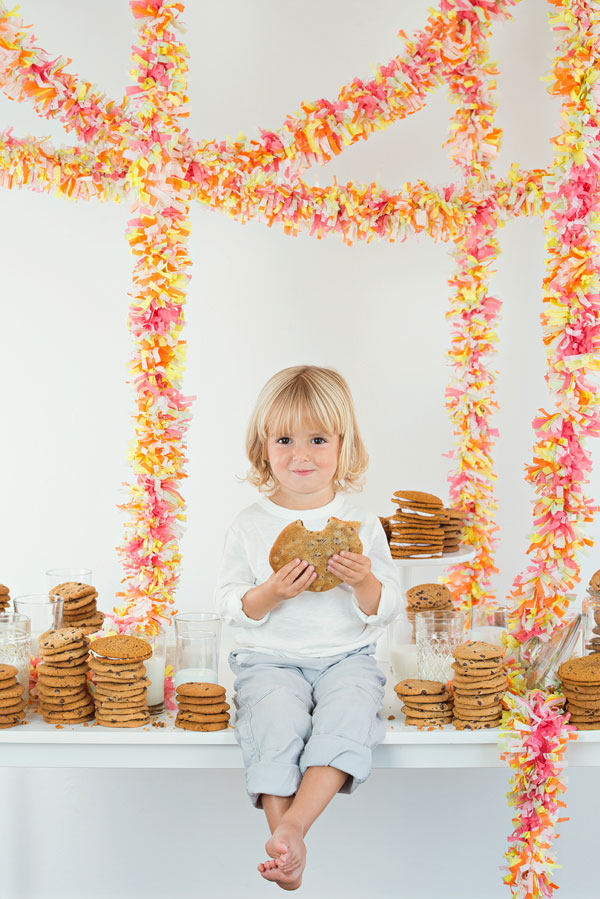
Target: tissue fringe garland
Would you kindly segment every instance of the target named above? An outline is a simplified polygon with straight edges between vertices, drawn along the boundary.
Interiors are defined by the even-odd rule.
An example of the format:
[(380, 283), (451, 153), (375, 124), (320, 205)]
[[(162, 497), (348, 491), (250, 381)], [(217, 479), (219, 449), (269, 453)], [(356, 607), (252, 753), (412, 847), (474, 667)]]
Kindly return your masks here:
[(406, 45), (406, 55), (394, 57), (388, 64), (378, 66), (374, 80), (365, 82), (358, 78), (341, 88), (335, 101), (321, 99), (304, 103), (294, 115), (288, 115), (283, 126), (275, 131), (261, 130), (261, 140), (249, 139), (243, 136), (235, 141), (210, 141), (199, 144), (194, 161), (217, 176), (229, 178), (232, 172), (260, 177), (265, 173), (281, 173), (289, 182), (315, 164), (324, 164), (347, 147), (398, 120), (423, 108), (426, 94), (440, 84), (441, 79), (470, 57), (474, 43), (487, 33), (492, 19), (510, 18), (510, 8), (520, 0), (450, 0), (443, 0), (439, 10), (432, 10), (424, 30), (416, 33), (411, 41), (402, 30), (399, 35)]
[(504, 882), (510, 887), (512, 895), (521, 899), (536, 899), (550, 896), (557, 887), (552, 878), (552, 870), (558, 866), (551, 850), (552, 840), (558, 836), (555, 825), (568, 819), (559, 817), (560, 809), (566, 807), (559, 797), (566, 791), (566, 779), (562, 776), (565, 765), (564, 756), (568, 740), (577, 737), (576, 729), (568, 723), (569, 716), (562, 711), (563, 697), (534, 690), (523, 696), (511, 693), (505, 694), (504, 703), (509, 709), (504, 712), (500, 739), (507, 746), (502, 756), (512, 770), (508, 798), (509, 804), (515, 807), (514, 827), (505, 856), (506, 861)]
[(591, 454), (584, 448), (585, 438), (600, 434), (599, 386), (590, 379), (600, 370), (600, 259), (598, 240), (600, 201), (598, 178), (600, 167), (600, 7), (590, 0), (553, 0), (556, 11), (549, 19), (562, 41), (554, 66), (554, 81), (551, 92), (562, 97), (563, 132), (554, 140), (555, 156), (553, 171), (546, 177), (544, 188), (551, 208), (546, 219), (547, 274), (544, 283), (544, 311), (541, 317), (548, 367), (546, 378), (551, 401), (550, 411), (541, 409), (533, 424), (536, 436), (532, 464), (527, 467), (527, 480), (532, 484), (538, 497), (534, 510), (534, 530), (528, 552), (531, 562), (524, 573), (517, 575), (511, 592), (515, 601), (510, 629), (520, 642), (537, 635), (549, 635), (562, 622), (569, 605), (568, 592), (579, 579), (578, 553), (594, 541), (584, 535), (584, 523), (592, 521), (597, 507), (583, 494), (592, 466)]
[[(343, 86), (334, 102), (323, 99), (303, 103), (300, 112), (287, 117), (283, 127), (274, 131), (262, 131), (260, 140), (242, 137), (236, 141), (208, 141), (193, 143), (183, 134), (181, 144), (189, 161), (198, 167), (224, 173), (227, 166), (244, 173), (281, 172), (288, 179), (316, 163), (323, 164), (347, 146), (424, 107), (426, 94), (438, 85), (448, 70), (470, 52), (472, 37), (493, 18), (510, 18), (510, 9), (518, 0), (453, 0), (441, 3), (441, 9), (431, 11), (425, 29), (410, 39), (400, 31), (407, 53), (377, 67), (375, 79), (365, 82), (358, 78)], [(137, 132), (137, 119), (128, 115), (127, 98), (119, 105), (108, 99), (92, 85), (62, 71), (69, 61), (61, 57), (52, 59), (37, 46), (36, 38), (22, 22), (1, 3), (0, 8), (0, 81), (6, 94), (16, 100), (30, 100), (41, 115), (60, 119), (66, 130), (75, 130), (79, 139), (97, 146), (106, 174), (114, 174), (113, 164), (126, 152), (127, 145)], [(132, 6), (135, 17), (152, 16), (168, 5), (160, 0)], [(169, 4), (174, 11), (182, 12), (184, 4)]]
[[(555, 139), (555, 158), (552, 173), (545, 179), (544, 190), (551, 208), (545, 220), (548, 261), (542, 322), (548, 365), (546, 380), (556, 411), (542, 412), (533, 422), (537, 440), (527, 475), (538, 496), (534, 512), (534, 532), (528, 552), (533, 562), (515, 581), (512, 593), (515, 603), (510, 617), (511, 643), (518, 646), (533, 636), (548, 637), (562, 621), (568, 608), (567, 592), (579, 580), (578, 551), (593, 542), (585, 537), (582, 526), (597, 510), (582, 492), (591, 468), (591, 458), (582, 445), (584, 438), (599, 435), (598, 395), (589, 377), (599, 369), (600, 313), (598, 238), (598, 177), (600, 146), (598, 80), (600, 45), (600, 7), (588, 0), (554, 0), (555, 14), (550, 16), (551, 25), (562, 40), (555, 60), (552, 93), (562, 96), (563, 133)], [(526, 899), (551, 896), (556, 886), (550, 874), (557, 863), (549, 850), (558, 822), (559, 796), (566, 788), (561, 776), (566, 741), (578, 734), (558, 708), (559, 699), (534, 690), (523, 698), (507, 694), (505, 701), (511, 710), (503, 722), (510, 744), (505, 756), (514, 772), (508, 799), (517, 807), (506, 857), (508, 872), (505, 879), (515, 897)]]
[(120, 548), (126, 574), (122, 605), (115, 609), (120, 617), (142, 621), (150, 632), (170, 620), (181, 560), (178, 543), (185, 517), (185, 504), (178, 487), (185, 476), (185, 439), (192, 399), (179, 392), (185, 356), (185, 343), (180, 337), (191, 261), (188, 254), (190, 188), (185, 178), (185, 165), (180, 144), (180, 117), (185, 116), (187, 53), (177, 35), (182, 5), (177, 3), (149, 3), (132, 0), (131, 9), (141, 24), (138, 45), (132, 48), (134, 86), (127, 90), (137, 107), (141, 130), (129, 146), (127, 182), (138, 198), (133, 208), (134, 218), (129, 222), (128, 239), (136, 260), (133, 277), (134, 293), (129, 315), (129, 327), (137, 346), (130, 368), (136, 395), (135, 441), (128, 455), (136, 478), (129, 502), (121, 507), (131, 514), (124, 543)]
[(458, 468), (449, 474), (450, 502), (466, 514), (462, 542), (475, 546), (477, 551), (473, 561), (453, 568), (441, 580), (449, 585), (458, 606), (467, 610), (495, 599), (490, 589), (490, 576), (498, 570), (493, 563), (496, 526), (493, 518), (497, 505), (494, 499), (493, 437), (499, 432), (490, 426), (490, 419), (497, 406), (494, 397), (495, 372), (490, 369), (488, 362), (497, 342), (496, 330), (501, 302), (488, 294), (488, 280), (499, 253), (495, 232), (502, 220), (498, 213), (491, 164), (499, 152), (501, 130), (494, 126), (495, 101), (492, 92), (496, 86), (497, 67), (490, 62), (487, 44), (490, 29), (482, 33), (469, 56), (449, 75), (450, 95), (458, 107), (451, 123), (449, 144), (453, 161), (460, 169), (473, 195), (480, 198), (471, 228), (455, 242), (456, 273), (449, 283), (454, 290), (447, 316), (451, 323), (452, 343), (449, 355), (455, 373), (446, 392), (446, 403), (454, 428), (457, 448), (448, 456), (455, 459)]

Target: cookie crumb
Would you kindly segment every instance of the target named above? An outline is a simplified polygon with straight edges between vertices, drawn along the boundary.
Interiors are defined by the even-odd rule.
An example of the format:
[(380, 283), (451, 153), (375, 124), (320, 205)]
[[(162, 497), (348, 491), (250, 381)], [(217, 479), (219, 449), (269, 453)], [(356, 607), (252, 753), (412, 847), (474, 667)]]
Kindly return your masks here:
[(64, 729), (63, 725), (59, 724), (57, 724), (56, 726), (55, 724), (55, 729)]
[(389, 715), (387, 720), (395, 720), (395, 715), (391, 714), (392, 715)]
[(160, 720), (156, 720), (152, 722), (152, 726), (155, 727), (159, 727), (163, 728), (166, 726), (164, 721)]

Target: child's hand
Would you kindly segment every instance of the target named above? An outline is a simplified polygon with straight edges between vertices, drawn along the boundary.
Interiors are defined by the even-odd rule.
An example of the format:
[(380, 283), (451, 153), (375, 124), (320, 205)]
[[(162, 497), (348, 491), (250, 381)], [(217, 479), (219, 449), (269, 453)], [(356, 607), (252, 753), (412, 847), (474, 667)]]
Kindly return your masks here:
[(353, 588), (360, 587), (368, 579), (371, 569), (371, 561), (367, 556), (343, 550), (340, 554), (336, 554), (330, 559), (327, 570), (339, 578), (345, 583)]
[(309, 586), (317, 576), (313, 566), (298, 558), (284, 565), (279, 571), (273, 573), (264, 584), (276, 602), (282, 601), (297, 596)]

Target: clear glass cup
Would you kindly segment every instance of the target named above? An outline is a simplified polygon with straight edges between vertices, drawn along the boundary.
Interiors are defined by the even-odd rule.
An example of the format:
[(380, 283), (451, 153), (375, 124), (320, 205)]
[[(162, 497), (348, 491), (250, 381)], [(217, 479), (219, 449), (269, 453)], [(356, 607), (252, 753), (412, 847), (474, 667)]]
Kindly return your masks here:
[(469, 635), (470, 640), (482, 641), (503, 647), (502, 639), (502, 635), (508, 628), (508, 617), (509, 609), (506, 607), (487, 608), (477, 606), (471, 609), (471, 623)]
[(55, 594), (31, 594), (14, 597), (13, 602), (15, 612), (26, 616), (30, 619), (31, 633), (31, 654), (36, 658), (39, 654), (39, 637), (48, 630), (55, 630), (61, 627), (63, 610), (63, 598)]
[(60, 568), (50, 569), (45, 572), (47, 580), (48, 590), (50, 594), (54, 588), (66, 582), (71, 582), (87, 584), (91, 585), (92, 579), (92, 570), (86, 568), (68, 567), (66, 568)]
[(176, 658), (174, 682), (176, 688), (182, 683), (195, 682), (218, 683), (218, 668), (220, 641), (221, 621), (216, 613), (200, 612), (183, 613), (174, 617), (176, 641)]
[(166, 632), (161, 627), (156, 634), (147, 633), (143, 627), (134, 626), (123, 631), (128, 635), (140, 638), (149, 643), (152, 648), (152, 657), (143, 661), (146, 671), (146, 676), (151, 682), (147, 689), (147, 701), (150, 714), (155, 715), (164, 712), (164, 689), (166, 662), (167, 641)]
[(417, 670), (419, 678), (447, 683), (453, 676), (454, 649), (466, 640), (466, 617), (463, 611), (433, 610), (417, 612), (416, 617)]
[(404, 615), (400, 615), (388, 625), (388, 648), (390, 669), (396, 682), (404, 679), (417, 677), (417, 648), (412, 638), (413, 625)]
[(17, 680), (25, 689), (24, 698), (27, 702), (29, 695), (29, 673), (31, 649), (30, 619), (25, 615), (13, 612), (0, 614), (0, 663), (12, 665), (17, 668)]

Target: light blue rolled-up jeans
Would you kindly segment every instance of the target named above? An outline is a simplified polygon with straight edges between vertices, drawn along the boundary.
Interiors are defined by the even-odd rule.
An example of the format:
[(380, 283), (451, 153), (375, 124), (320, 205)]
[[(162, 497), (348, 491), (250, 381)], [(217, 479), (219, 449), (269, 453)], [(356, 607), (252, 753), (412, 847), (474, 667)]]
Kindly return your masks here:
[(379, 714), (384, 694), (385, 677), (374, 661), (375, 643), (347, 653), (311, 659), (263, 653), (247, 649), (233, 650), (228, 659), (236, 677), (234, 702), (237, 710), (235, 734), (245, 759), (247, 791), (254, 806), (261, 808), (261, 794), (289, 796), (295, 793), (307, 768), (313, 766), (332, 766), (350, 775), (339, 792), (349, 793), (368, 778), (371, 768), (372, 749), (383, 739), (386, 724)]

